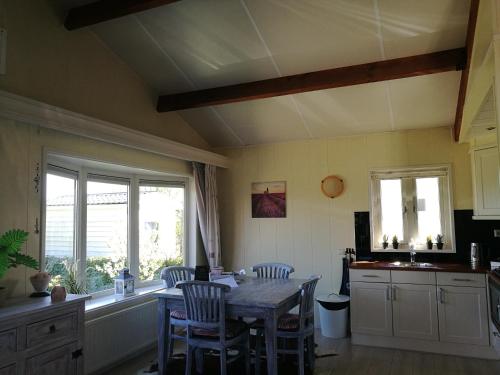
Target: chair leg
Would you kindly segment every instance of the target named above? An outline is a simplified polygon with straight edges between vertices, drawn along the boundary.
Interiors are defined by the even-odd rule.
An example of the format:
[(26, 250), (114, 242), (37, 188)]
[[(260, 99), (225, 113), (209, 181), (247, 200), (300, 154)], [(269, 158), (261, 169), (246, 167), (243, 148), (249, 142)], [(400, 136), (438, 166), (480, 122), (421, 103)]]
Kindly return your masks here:
[(173, 335), (175, 334), (175, 327), (176, 326), (172, 325), (170, 327), (170, 343), (169, 358), (172, 358), (173, 354), (174, 343), (174, 339)]
[(227, 353), (226, 348), (223, 348), (220, 353), (220, 374), (222, 375), (226, 375), (227, 373)]
[(245, 369), (246, 375), (250, 375), (250, 340), (249, 333), (247, 333), (244, 347), (244, 351)]
[(194, 349), (191, 346), (187, 345), (186, 358), (186, 364), (185, 375), (191, 375), (192, 361), (193, 353)]
[(299, 373), (300, 375), (304, 375), (304, 337), (302, 336), (298, 338), (297, 348), (298, 352), (298, 361)]
[(315, 365), (315, 350), (314, 339), (314, 335), (312, 335), (307, 338), (307, 347), (308, 357), (309, 369), (312, 371), (310, 372), (314, 371)]
[(256, 329), (256, 336), (255, 355), (255, 375), (260, 375), (260, 367), (261, 347), (261, 335), (262, 333), (260, 329)]

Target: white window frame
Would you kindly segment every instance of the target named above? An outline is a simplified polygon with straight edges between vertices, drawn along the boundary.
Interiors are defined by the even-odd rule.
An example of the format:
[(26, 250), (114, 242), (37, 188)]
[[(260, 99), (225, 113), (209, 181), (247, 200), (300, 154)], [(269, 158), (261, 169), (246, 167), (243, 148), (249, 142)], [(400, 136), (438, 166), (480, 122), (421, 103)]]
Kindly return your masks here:
[[(190, 215), (189, 177), (170, 175), (163, 172), (154, 171), (150, 174), (145, 174), (142, 170), (135, 167), (125, 167), (132, 171), (138, 172), (123, 172), (123, 167), (111, 162), (99, 161), (107, 164), (111, 167), (105, 169), (84, 167), (80, 165), (59, 160), (53, 161), (50, 156), (68, 156), (74, 159), (79, 159), (83, 162), (92, 160), (79, 156), (75, 156), (46, 151), (44, 159), (43, 177), (44, 175), (42, 214), (42, 236), (40, 256), (42, 267), (45, 267), (45, 234), (46, 212), (46, 173), (53, 173), (57, 174), (57, 170), (61, 170), (60, 174), (64, 176), (64, 170), (68, 171), (67, 176), (72, 175), (77, 177), (77, 185), (75, 202), (74, 255), (74, 260), (77, 265), (78, 278), (81, 283), (85, 279), (86, 259), (87, 207), (87, 186), (88, 176), (92, 175), (92, 180), (127, 181), (129, 185), (128, 234), (127, 253), (130, 272), (136, 277), (135, 284), (137, 288), (163, 285), (161, 280), (153, 280), (141, 281), (138, 274), (139, 268), (139, 186), (142, 181), (163, 186), (182, 186), (184, 190), (184, 222), (183, 245), (183, 263), (187, 264)], [(114, 294), (114, 288), (91, 293), (94, 298)], [(112, 170), (115, 165), (117, 170)]]
[[(434, 246), (432, 250), (428, 250), (425, 244), (416, 244), (416, 250), (423, 252), (431, 252), (452, 253), (456, 252), (454, 228), (452, 180), (451, 169), (451, 165), (433, 165), (429, 166), (424, 166), (393, 168), (387, 168), (373, 169), (369, 171), (370, 191), (370, 224), (372, 251), (377, 252), (409, 252), (409, 238), (417, 238), (416, 233), (417, 228), (416, 193), (415, 178), (420, 177), (440, 177), (440, 181), (439, 185), (440, 191), (441, 213), (441, 219), (444, 237), (444, 246), (442, 250), (439, 250)], [(384, 250), (381, 242), (382, 235), (381, 224), (380, 179), (402, 179), (402, 191), (403, 207), (406, 207), (406, 212), (403, 212), (403, 224), (404, 240), (399, 242), (399, 246), (396, 250), (391, 247), (392, 237), (388, 239), (389, 244), (388, 248)]]

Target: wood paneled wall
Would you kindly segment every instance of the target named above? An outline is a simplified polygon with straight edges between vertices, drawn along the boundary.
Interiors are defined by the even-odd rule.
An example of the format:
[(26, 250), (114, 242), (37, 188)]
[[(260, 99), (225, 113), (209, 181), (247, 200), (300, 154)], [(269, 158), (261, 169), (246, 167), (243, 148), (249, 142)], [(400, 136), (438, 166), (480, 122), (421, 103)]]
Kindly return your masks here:
[[(372, 168), (381, 167), (451, 163), (453, 168), (454, 209), (468, 209), (472, 207), (472, 186), (468, 145), (454, 143), (449, 127), (376, 134), (218, 150), (231, 158), (233, 166), (226, 170), (219, 170), (218, 182), (221, 217), (222, 250), (225, 269), (248, 269), (254, 264), (265, 261), (280, 261), (291, 264), (296, 268), (296, 277), (305, 277), (311, 274), (322, 274), (323, 278), (318, 287), (318, 293), (338, 291), (341, 279), (341, 249), (354, 246), (354, 211), (367, 211), (369, 207), (368, 171)], [(251, 219), (250, 193), (252, 181), (287, 181), (287, 219)], [(340, 197), (333, 199), (326, 198), (320, 191), (320, 181), (329, 174), (335, 174), (344, 179), (345, 191)]]

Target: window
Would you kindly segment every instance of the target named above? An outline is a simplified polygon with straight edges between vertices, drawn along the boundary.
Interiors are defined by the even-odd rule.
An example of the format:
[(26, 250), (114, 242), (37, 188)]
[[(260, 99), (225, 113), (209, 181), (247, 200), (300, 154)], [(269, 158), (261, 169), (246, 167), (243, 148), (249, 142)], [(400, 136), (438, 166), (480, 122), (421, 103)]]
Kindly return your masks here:
[(72, 162), (61, 162), (58, 156), (47, 165), (45, 192), (45, 227), (43, 248), (46, 270), (53, 275), (52, 285), (64, 283), (71, 279), (82, 282), (89, 293), (109, 291), (114, 288), (114, 279), (120, 270), (127, 267), (136, 278), (136, 284), (159, 282), (161, 269), (169, 265), (180, 265), (184, 263), (186, 195), (184, 179), (160, 174), (148, 174), (146, 178), (139, 175), (140, 170), (98, 163), (103, 169), (86, 167), (93, 162), (68, 157)]
[[(417, 249), (423, 250), (427, 249), (426, 240), (430, 235), (434, 243), (437, 235), (443, 235), (444, 249), (454, 251), (454, 246), (452, 212), (449, 167), (444, 166), (424, 167), (390, 170), (378, 170), (370, 172), (371, 184), (371, 208), (372, 242), (374, 250), (381, 250), (384, 235), (388, 237), (388, 243), (392, 242), (393, 236), (397, 236), (399, 243), (399, 248), (404, 251), (408, 250), (411, 240), (415, 243)], [(393, 250), (390, 245), (388, 250)]]
[(141, 181), (139, 188), (139, 276), (141, 280), (157, 280), (160, 276), (160, 269), (169, 264), (181, 262), (183, 253), (184, 233), (184, 186), (170, 186), (164, 183)]

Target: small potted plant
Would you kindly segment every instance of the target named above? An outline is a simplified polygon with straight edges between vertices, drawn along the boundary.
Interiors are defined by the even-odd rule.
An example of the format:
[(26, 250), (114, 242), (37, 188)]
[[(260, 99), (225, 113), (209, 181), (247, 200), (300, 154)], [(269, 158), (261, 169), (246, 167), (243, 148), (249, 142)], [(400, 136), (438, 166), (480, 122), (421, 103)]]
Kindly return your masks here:
[[(21, 246), (26, 242), (29, 233), (19, 229), (14, 229), (6, 232), (0, 236), (0, 279), (4, 277), (8, 269), (22, 265), (34, 269), (39, 269), (39, 264), (35, 259), (27, 255), (20, 253)], [(5, 302), (7, 295), (7, 289), (0, 286), (0, 306)]]
[(382, 239), (382, 243), (383, 249), (387, 249), (388, 245), (388, 235), (386, 234), (384, 234)]
[(430, 235), (426, 237), (427, 248), (428, 250), (432, 250), (433, 246), (432, 236)]
[(444, 235), (440, 234), (439, 234), (437, 235), (436, 236), (436, 245), (438, 250), (442, 250), (444, 245), (443, 239), (444, 241)]
[(392, 239), (392, 243), (393, 249), (398, 249), (399, 243), (397, 235), (394, 235)]

